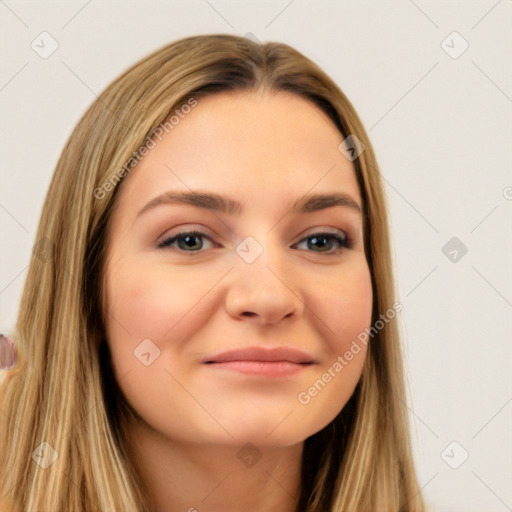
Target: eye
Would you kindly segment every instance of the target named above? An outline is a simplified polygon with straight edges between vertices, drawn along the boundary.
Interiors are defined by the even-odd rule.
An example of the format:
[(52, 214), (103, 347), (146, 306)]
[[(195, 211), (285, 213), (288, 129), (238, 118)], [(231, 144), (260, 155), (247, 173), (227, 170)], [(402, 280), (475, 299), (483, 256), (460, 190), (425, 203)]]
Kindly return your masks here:
[(179, 233), (170, 238), (164, 240), (158, 243), (157, 246), (159, 248), (171, 247), (178, 241), (178, 248), (186, 252), (198, 252), (198, 249), (201, 249), (203, 245), (202, 243), (194, 243), (198, 241), (197, 240), (205, 238), (210, 240), (210, 237), (203, 233), (199, 231), (188, 231)]
[[(344, 232), (339, 232), (343, 234), (327, 232), (319, 232), (309, 235), (296, 245), (306, 242), (308, 248), (315, 247), (319, 247), (321, 251), (312, 251), (315, 252), (332, 254), (341, 252), (343, 248), (351, 248), (351, 243), (348, 237)], [(338, 246), (337, 250), (331, 250), (333, 243)]]
[[(332, 254), (340, 251), (344, 248), (350, 248), (352, 245), (348, 237), (344, 232), (339, 232), (343, 234), (327, 232), (320, 232), (309, 235), (296, 245), (306, 242), (309, 249), (313, 247), (320, 247), (319, 251), (314, 250), (313, 252), (325, 253)], [(207, 238), (211, 243), (211, 238), (207, 235), (199, 231), (185, 231), (177, 234), (158, 243), (156, 248), (176, 247), (176, 242), (179, 250), (183, 252), (195, 253), (200, 252), (204, 244), (200, 241)], [(335, 244), (335, 250), (332, 250), (332, 244)]]

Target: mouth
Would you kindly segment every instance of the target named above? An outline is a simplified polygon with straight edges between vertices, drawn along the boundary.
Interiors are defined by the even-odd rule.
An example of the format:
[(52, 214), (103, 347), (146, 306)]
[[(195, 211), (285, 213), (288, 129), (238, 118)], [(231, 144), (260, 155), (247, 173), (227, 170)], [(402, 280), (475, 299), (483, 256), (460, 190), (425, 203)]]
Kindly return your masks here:
[(205, 359), (203, 363), (212, 369), (221, 370), (226, 370), (251, 375), (256, 375), (270, 377), (282, 377), (292, 375), (300, 372), (318, 363), (313, 356), (299, 349), (284, 347), (279, 347), (270, 349), (261, 347), (247, 347), (249, 348), (236, 349), (225, 351), (211, 356)]

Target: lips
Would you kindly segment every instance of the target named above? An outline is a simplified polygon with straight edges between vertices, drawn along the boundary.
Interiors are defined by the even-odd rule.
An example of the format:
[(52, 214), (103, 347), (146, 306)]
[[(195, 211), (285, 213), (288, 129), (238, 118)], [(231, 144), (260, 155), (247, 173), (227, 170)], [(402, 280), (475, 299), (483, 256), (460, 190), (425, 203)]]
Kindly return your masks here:
[(238, 361), (275, 363), (279, 362), (301, 364), (313, 364), (317, 362), (312, 355), (302, 350), (290, 347), (278, 347), (274, 348), (254, 347), (244, 347), (246, 348), (231, 349), (217, 353), (207, 357), (203, 362), (205, 364), (226, 363)]

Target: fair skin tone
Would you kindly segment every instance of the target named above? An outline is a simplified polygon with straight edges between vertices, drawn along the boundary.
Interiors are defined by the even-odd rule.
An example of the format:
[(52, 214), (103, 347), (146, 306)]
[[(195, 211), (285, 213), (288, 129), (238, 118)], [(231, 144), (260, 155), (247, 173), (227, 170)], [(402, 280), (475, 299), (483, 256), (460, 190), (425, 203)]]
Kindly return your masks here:
[[(301, 461), (304, 441), (330, 423), (348, 401), (360, 377), (366, 352), (365, 346), (333, 377), (332, 366), (371, 321), (372, 293), (370, 273), (364, 252), (362, 215), (353, 207), (337, 205), (306, 213), (290, 212), (293, 203), (308, 194), (344, 194), (361, 208), (362, 204), (353, 164), (337, 149), (343, 138), (327, 116), (315, 105), (292, 93), (228, 92), (201, 98), (197, 106), (154, 147), (123, 181), (113, 213), (105, 271), (105, 299), (107, 306), (107, 336), (117, 381), (125, 397), (144, 422), (130, 426), (135, 461), (152, 499), (152, 510), (160, 512), (196, 511), (294, 512), (299, 498)], [(290, 374), (252, 374), (204, 362), (220, 351), (246, 347), (296, 347), (311, 356), (311, 364), (286, 363), (297, 370)], [(187, 204), (159, 204), (139, 213), (152, 199), (168, 191), (217, 193), (240, 201), (242, 213), (214, 211)], [(331, 379), (320, 392), (305, 394), (331, 367)], [(195, 229), (205, 235), (183, 235), (160, 249), (156, 244)], [(326, 232), (349, 239), (351, 246), (346, 248), (333, 237), (317, 235)], [(148, 365), (135, 355), (142, 340), (149, 340), (142, 351)]]

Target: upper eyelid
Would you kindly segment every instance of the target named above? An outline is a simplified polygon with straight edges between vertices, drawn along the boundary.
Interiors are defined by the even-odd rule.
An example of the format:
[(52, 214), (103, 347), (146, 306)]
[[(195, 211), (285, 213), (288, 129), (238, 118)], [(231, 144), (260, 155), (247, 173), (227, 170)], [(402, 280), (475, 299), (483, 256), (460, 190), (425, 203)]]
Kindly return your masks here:
[[(337, 235), (341, 233), (343, 235), (348, 239), (350, 238), (349, 232), (345, 229), (337, 228), (319, 227), (321, 228), (310, 228), (314, 231), (307, 231), (303, 234), (301, 236), (300, 240), (307, 237), (320, 233)], [(211, 235), (203, 230), (205, 228), (192, 228), (188, 229), (184, 229), (170, 235), (166, 235), (159, 237), (160, 241), (165, 241), (174, 238), (178, 236), (187, 234), (194, 233), (198, 236), (200, 235), (206, 237), (210, 239), (215, 238), (216, 235)]]

